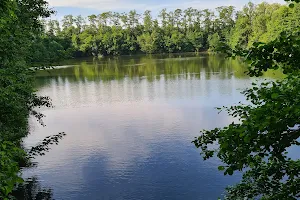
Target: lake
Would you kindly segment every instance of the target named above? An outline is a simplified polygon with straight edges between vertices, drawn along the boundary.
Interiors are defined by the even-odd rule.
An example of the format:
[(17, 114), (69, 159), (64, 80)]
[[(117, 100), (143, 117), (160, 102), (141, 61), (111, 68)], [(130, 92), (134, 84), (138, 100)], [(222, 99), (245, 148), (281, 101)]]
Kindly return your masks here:
[(212, 200), (222, 196), (226, 186), (234, 184), (240, 180), (240, 175), (226, 176), (216, 168), (222, 163), (216, 158), (204, 162), (198, 151), (191, 142), (199, 134), (199, 130), (225, 126), (235, 120), (223, 113), (218, 114), (216, 107), (230, 105), (246, 100), (240, 92), (251, 84), (252, 79), (244, 74), (245, 66), (237, 60), (226, 59), (221, 55), (209, 55), (204, 53), (199, 55), (191, 54), (157, 55), (147, 56), (125, 56), (114, 58), (75, 60), (66, 61), (63, 65), (52, 70), (40, 72), (37, 76), (37, 86), (38, 94), (50, 96), (55, 107), (41, 110), (47, 116), (44, 120), (46, 127), (40, 126), (34, 119), (30, 120), (32, 134), (24, 141), (27, 147), (34, 145), (47, 136), (64, 131), (67, 135), (57, 146), (52, 146), (51, 151), (44, 156), (36, 158), (37, 166), (33, 168), (24, 170), (24, 177), (37, 177), (40, 187), (51, 189), (52, 199), (73, 200), (118, 200), (122, 199), (131, 200), (155, 200), (162, 199), (166, 200), (185, 199)]

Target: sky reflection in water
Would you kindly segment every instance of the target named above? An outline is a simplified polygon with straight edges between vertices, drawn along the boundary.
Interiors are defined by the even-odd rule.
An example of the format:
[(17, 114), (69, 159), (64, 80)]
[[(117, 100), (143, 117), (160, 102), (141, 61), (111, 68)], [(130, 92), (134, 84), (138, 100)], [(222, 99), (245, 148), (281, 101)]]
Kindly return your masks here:
[(31, 119), (32, 133), (25, 142), (28, 147), (35, 144), (46, 136), (64, 131), (68, 134), (58, 146), (54, 146), (50, 152), (45, 156), (35, 159), (39, 163), (37, 168), (24, 171), (24, 177), (37, 176), (43, 186), (52, 188), (55, 199), (165, 199), (215, 199), (221, 196), (225, 187), (238, 181), (240, 176), (226, 177), (216, 169), (220, 164), (218, 160), (214, 159), (204, 162), (191, 142), (201, 129), (207, 129), (224, 126), (234, 120), (223, 113), (218, 115), (215, 107), (237, 103), (245, 100), (239, 91), (250, 85), (251, 81), (244, 73), (245, 69), (239, 61), (225, 60), (222, 56), (202, 54), (197, 56), (190, 54), (166, 56), (133, 56), (105, 59), (99, 61), (91, 60), (66, 61), (71, 66), (40, 73), (37, 80), (37, 86), (40, 94), (52, 97), (55, 109), (44, 109), (46, 127), (40, 127)]

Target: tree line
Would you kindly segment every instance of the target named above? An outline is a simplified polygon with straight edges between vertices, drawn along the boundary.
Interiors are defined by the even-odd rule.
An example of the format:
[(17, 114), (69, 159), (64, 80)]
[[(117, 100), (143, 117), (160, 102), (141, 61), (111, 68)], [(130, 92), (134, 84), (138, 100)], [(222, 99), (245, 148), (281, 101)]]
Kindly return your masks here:
[(299, 5), (295, 4), (296, 8), (292, 10), (286, 5), (263, 3), (256, 5), (251, 2), (244, 6), (242, 10), (237, 10), (232, 6), (227, 6), (219, 7), (214, 10), (205, 9), (201, 10), (190, 8), (185, 10), (177, 9), (173, 11), (161, 10), (156, 19), (152, 16), (151, 11), (147, 10), (142, 15), (133, 10), (127, 13), (105, 12), (98, 15), (91, 15), (86, 18), (79, 16), (65, 15), (61, 21), (55, 20), (44, 21), (45, 29), (45, 36), (43, 41), (37, 45), (36, 49), (42, 49), (45, 44), (53, 50), (56, 49), (70, 56), (75, 57), (118, 55), (142, 53), (152, 54), (159, 53), (197, 52), (206, 50), (217, 51), (224, 43), (232, 48), (239, 46), (245, 48), (251, 47), (255, 41), (260, 41), (267, 42), (276, 38), (284, 30), (293, 30), (293, 28), (299, 26), (300, 20)]

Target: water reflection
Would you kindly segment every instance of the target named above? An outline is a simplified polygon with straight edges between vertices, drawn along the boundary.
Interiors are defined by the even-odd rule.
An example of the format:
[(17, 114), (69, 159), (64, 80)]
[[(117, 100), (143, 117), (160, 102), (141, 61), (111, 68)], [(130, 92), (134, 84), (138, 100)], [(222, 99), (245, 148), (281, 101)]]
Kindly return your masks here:
[(208, 129), (229, 124), (233, 119), (223, 114), (218, 115), (215, 106), (229, 105), (245, 100), (238, 89), (242, 89), (250, 85), (251, 80), (244, 75), (245, 67), (235, 60), (226, 60), (223, 56), (202, 54), (197, 56), (189, 54), (184, 55), (134, 56), (115, 58), (107, 58), (100, 60), (69, 61), (65, 64), (71, 66), (40, 73), (37, 84), (40, 95), (50, 95), (56, 108), (43, 111), (47, 128), (40, 127), (31, 121), (32, 135), (25, 141), (27, 146), (31, 146), (45, 137), (51, 134), (64, 131), (68, 134), (60, 144), (56, 146), (46, 155), (37, 159), (38, 164), (37, 168), (24, 171), (24, 177), (37, 176), (46, 185), (53, 188), (53, 195), (55, 199), (131, 199), (215, 199), (221, 196), (225, 187), (238, 181), (240, 176), (226, 177), (216, 169), (220, 162), (216, 159), (204, 162), (191, 142), (201, 129)]
[(52, 200), (53, 198), (53, 194), (51, 189), (43, 189), (43, 186), (42, 188), (41, 184), (36, 177), (32, 177), (34, 178), (29, 178), (23, 183), (19, 184), (17, 188), (13, 191), (12, 195), (15, 199), (20, 200)]
[[(245, 84), (249, 79), (244, 73), (246, 69), (238, 60), (225, 59), (224, 56), (205, 54), (191, 57), (190, 53), (181, 55), (166, 56), (151, 56), (127, 57), (98, 60), (77, 61), (77, 64), (73, 63), (72, 67), (68, 67), (56, 69), (49, 72), (44, 71), (40, 73), (37, 80), (40, 91), (42, 94), (45, 88), (48, 92), (50, 86), (52, 90), (50, 95), (54, 101), (56, 106), (77, 106), (118, 102), (129, 102), (133, 103), (140, 102), (145, 100), (152, 101), (163, 98), (164, 100), (177, 99), (185, 99), (200, 95), (212, 99), (209, 101), (205, 100), (204, 104), (217, 101), (214, 96), (220, 93), (231, 95), (235, 93), (236, 89), (243, 88)], [(238, 81), (240, 85), (235, 85)]]
[[(213, 55), (201, 54), (197, 56), (190, 54), (184, 54), (182, 55), (170, 55), (136, 56), (130, 56), (118, 58), (108, 58), (99, 60), (97, 59), (70, 61), (75, 63), (50, 71), (51, 72), (43, 71), (37, 75), (41, 77), (57, 77), (62, 76), (67, 77), (70, 82), (81, 80), (91, 81), (100, 80), (104, 81), (115, 80), (122, 80), (127, 77), (131, 78), (143, 77), (150, 81), (158, 80), (163, 76), (166, 80), (171, 79), (176, 79), (182, 75), (195, 78), (200, 80), (202, 72), (205, 76), (204, 79), (210, 79), (214, 76), (217, 76), (221, 79), (225, 79), (230, 78), (234, 74), (236, 78), (242, 77), (246, 77), (245, 73), (246, 69), (239, 60), (226, 59), (221, 55)], [(45, 79), (39, 79), (41, 85)]]

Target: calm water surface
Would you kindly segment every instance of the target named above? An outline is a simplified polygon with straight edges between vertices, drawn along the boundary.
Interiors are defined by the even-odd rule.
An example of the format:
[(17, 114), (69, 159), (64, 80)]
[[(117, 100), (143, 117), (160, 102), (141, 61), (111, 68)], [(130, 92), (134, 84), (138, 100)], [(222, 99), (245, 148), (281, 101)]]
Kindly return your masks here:
[(226, 60), (221, 56), (202, 54), (198, 55), (184, 54), (185, 55), (149, 56), (127, 56), (116, 58), (107, 58), (100, 60), (77, 60), (67, 61), (65, 66), (38, 74), (37, 83), (38, 93), (52, 97), (55, 107), (51, 109), (44, 109), (46, 127), (41, 127), (32, 118), (31, 123), (32, 134), (25, 141), (26, 146), (34, 145), (45, 137), (62, 131), (67, 133), (66, 137), (45, 156), (37, 158), (38, 167), (24, 171), (24, 177), (37, 177), (43, 187), (52, 189), (53, 199), (72, 200), (91, 199), (132, 200), (139, 199), (150, 200), (201, 199), (205, 200), (216, 199), (222, 196), (225, 187), (235, 183), (239, 180), (239, 176), (225, 176), (216, 169), (221, 164), (216, 158), (204, 162), (200, 156), (198, 151), (191, 142), (201, 129), (207, 129), (224, 126), (234, 120), (223, 113), (219, 115), (215, 107), (237, 103), (245, 100), (239, 92), (251, 84), (251, 79), (244, 75), (245, 68), (238, 61)]

